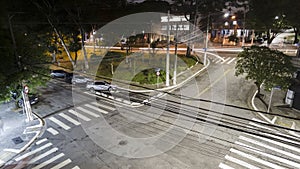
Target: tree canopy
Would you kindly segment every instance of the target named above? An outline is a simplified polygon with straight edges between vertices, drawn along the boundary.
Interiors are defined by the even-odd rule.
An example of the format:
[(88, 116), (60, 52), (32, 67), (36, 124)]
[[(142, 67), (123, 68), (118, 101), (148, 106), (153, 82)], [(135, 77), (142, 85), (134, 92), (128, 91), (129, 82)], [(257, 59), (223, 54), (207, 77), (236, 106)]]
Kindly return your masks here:
[(290, 60), (291, 58), (283, 53), (279, 51), (270, 49), (270, 48), (262, 46), (262, 47), (257, 46), (253, 46), (249, 48), (245, 48), (243, 52), (239, 53), (237, 62), (235, 76), (244, 75), (247, 80), (254, 80), (257, 86), (259, 91), (261, 84), (263, 84), (267, 90), (277, 86), (279, 86), (284, 89), (288, 88), (291, 82), (292, 77), (295, 70)]

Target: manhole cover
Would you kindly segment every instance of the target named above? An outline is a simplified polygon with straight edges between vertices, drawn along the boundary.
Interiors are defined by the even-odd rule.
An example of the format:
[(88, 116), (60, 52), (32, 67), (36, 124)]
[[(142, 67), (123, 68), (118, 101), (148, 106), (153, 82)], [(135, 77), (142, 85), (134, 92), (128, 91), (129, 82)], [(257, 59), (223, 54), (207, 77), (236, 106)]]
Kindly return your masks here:
[(11, 140), (15, 143), (13, 144), (19, 144), (23, 142), (22, 138), (18, 137), (14, 138)]
[(123, 140), (119, 142), (119, 145), (126, 145), (127, 143), (128, 142)]

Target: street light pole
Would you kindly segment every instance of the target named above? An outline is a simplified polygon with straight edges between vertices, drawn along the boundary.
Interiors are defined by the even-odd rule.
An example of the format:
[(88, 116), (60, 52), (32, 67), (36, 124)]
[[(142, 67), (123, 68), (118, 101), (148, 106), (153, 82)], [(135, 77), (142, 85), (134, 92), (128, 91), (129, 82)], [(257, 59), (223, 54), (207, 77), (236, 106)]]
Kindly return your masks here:
[(170, 58), (169, 54), (170, 42), (170, 32), (169, 27), (170, 23), (169, 25), (170, 17), (170, 11), (168, 11), (168, 17), (167, 32), (167, 47), (166, 62), (166, 86), (169, 86), (170, 85), (169, 80), (170, 80), (169, 77), (169, 66)]
[(246, 7), (244, 7), (244, 15), (243, 28), (243, 33), (242, 42), (242, 46), (245, 46), (245, 36), (246, 32), (245, 28), (246, 16)]
[(175, 45), (175, 57), (174, 66), (173, 85), (176, 85), (177, 81), (177, 76), (176, 78), (177, 74), (177, 46), (178, 48), (177, 44), (178, 32), (178, 25), (176, 22), (176, 34), (175, 38), (176, 36)]

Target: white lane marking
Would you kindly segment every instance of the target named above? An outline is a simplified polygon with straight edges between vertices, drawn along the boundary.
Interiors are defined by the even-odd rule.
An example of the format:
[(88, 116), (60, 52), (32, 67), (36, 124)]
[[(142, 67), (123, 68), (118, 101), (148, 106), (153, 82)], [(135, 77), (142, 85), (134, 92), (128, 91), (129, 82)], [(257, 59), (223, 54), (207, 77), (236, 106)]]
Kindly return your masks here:
[(300, 156), (293, 154), (289, 152), (284, 151), (277, 148), (272, 147), (270, 146), (257, 141), (243, 136), (241, 136), (238, 138), (243, 140), (259, 146), (272, 150), (290, 157), (300, 160)]
[(0, 166), (4, 165), (6, 163), (4, 161), (0, 159)]
[(71, 169), (81, 169), (77, 166), (76, 166)]
[(15, 161), (19, 161), (25, 158), (38, 152), (46, 148), (51, 146), (52, 144), (53, 143), (48, 143), (32, 151), (22, 155), (22, 156), (16, 158)]
[(64, 154), (62, 153), (58, 154), (60, 155), (55, 156), (52, 158), (32, 168), (33, 169), (39, 169), (44, 167), (58, 159), (64, 156)]
[(77, 109), (85, 113), (97, 118), (100, 117), (99, 115), (92, 112), (81, 107), (77, 107)]
[(3, 151), (15, 153), (18, 153), (16, 154), (20, 153), (20, 150), (18, 149), (4, 149)]
[(219, 164), (219, 168), (224, 169), (235, 169), (225, 164), (221, 163)]
[(78, 117), (79, 118), (80, 118), (85, 121), (90, 121), (91, 119), (73, 110), (69, 110), (70, 113)]
[(48, 138), (45, 138), (36, 142), (36, 145), (38, 145), (48, 140), (46, 139)]
[(300, 149), (294, 146), (288, 145), (280, 142), (265, 138), (258, 136), (253, 135), (251, 134), (247, 134), (253, 137), (255, 137), (265, 141), (267, 141), (274, 144), (281, 146), (294, 151), (299, 152), (300, 152)]
[(217, 64), (223, 61), (224, 60), (219, 59), (221, 60), (219, 60), (216, 62), (215, 63)]
[(253, 126), (258, 127), (264, 129), (270, 130), (271, 131), (275, 131), (275, 130), (261, 125), (251, 122), (249, 124)]
[(57, 149), (59, 148), (54, 147), (56, 148), (53, 148), (50, 150), (42, 154), (40, 154), (40, 155), (35, 157), (28, 162), (30, 164), (32, 164), (41, 159), (59, 150)]
[(226, 159), (232, 162), (247, 168), (252, 169), (259, 169), (261, 168), (252, 165), (248, 163), (233, 157), (226, 155), (225, 158)]
[(68, 159), (64, 161), (51, 168), (52, 169), (59, 169), (67, 165), (72, 162), (70, 159)]
[[(234, 143), (243, 147), (250, 147), (250, 146), (245, 144), (238, 141), (237, 141)], [(258, 151), (262, 151), (261, 150), (257, 148), (252, 148)]]
[(66, 130), (69, 130), (71, 128), (59, 120), (54, 117), (51, 117), (48, 119), (55, 123), (61, 127)]
[(117, 110), (116, 109), (112, 107), (104, 105), (105, 104), (99, 104), (96, 102), (92, 102), (91, 104), (102, 107), (103, 108), (113, 111)]
[(220, 63), (222, 64), (226, 62), (231, 58), (230, 57), (226, 58), (223, 62)]
[(277, 169), (286, 169), (282, 167), (267, 161), (265, 161), (259, 158), (254, 157), (254, 156), (247, 154), (238, 150), (232, 148), (231, 147), (230, 152), (237, 154), (241, 156), (257, 162), (269, 167)]
[(80, 125), (81, 123), (67, 115), (63, 113), (60, 113), (59, 115), (67, 120), (75, 125)]
[(300, 164), (286, 159), (273, 155), (265, 153), (261, 151), (257, 151), (252, 148), (254, 147), (248, 146), (250, 148), (244, 148), (248, 150), (256, 153), (267, 157), (280, 162), (283, 163), (287, 164), (293, 167), (300, 168)]
[(229, 62), (226, 63), (229, 64), (235, 60), (236, 60), (236, 58), (232, 58)]
[(97, 111), (98, 111), (104, 114), (108, 114), (108, 112), (97, 107), (87, 104), (85, 104), (85, 106)]
[(47, 131), (51, 133), (52, 135), (56, 135), (60, 133), (54, 129), (50, 127), (51, 128), (47, 128)]

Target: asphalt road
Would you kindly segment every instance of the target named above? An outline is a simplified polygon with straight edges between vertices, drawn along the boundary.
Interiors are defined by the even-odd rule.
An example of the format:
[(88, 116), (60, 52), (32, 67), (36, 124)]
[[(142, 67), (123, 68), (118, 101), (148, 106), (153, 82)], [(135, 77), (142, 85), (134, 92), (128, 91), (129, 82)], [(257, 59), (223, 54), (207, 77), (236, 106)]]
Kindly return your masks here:
[[(19, 164), (19, 168), (52, 168), (125, 169), (135, 169), (144, 168), (148, 169), (185, 168), (247, 168), (299, 168), (300, 161), (299, 140), (290, 136), (282, 134), (275, 127), (262, 123), (255, 113), (247, 109), (249, 96), (251, 92), (252, 84), (239, 77), (234, 76), (235, 57), (226, 55), (223, 62), (210, 57), (211, 65), (207, 70), (179, 89), (166, 93), (159, 94), (160, 97), (153, 98), (150, 105), (145, 105), (137, 107), (129, 106), (124, 103), (123, 93), (111, 94), (116, 98), (120, 97), (119, 101), (92, 95), (87, 92), (79, 90), (71, 90), (71, 86), (54, 80), (44, 92), (41, 102), (33, 109), (44, 117), (46, 122), (45, 130), (37, 142), (26, 151), (14, 159), (15, 163)], [(134, 94), (130, 96), (142, 99), (147, 96)]]

